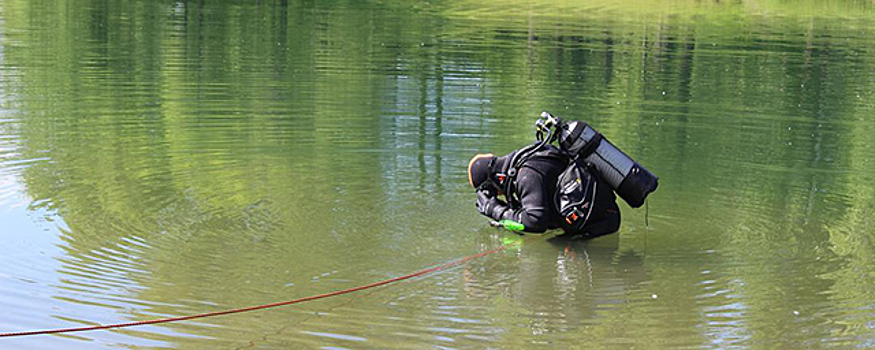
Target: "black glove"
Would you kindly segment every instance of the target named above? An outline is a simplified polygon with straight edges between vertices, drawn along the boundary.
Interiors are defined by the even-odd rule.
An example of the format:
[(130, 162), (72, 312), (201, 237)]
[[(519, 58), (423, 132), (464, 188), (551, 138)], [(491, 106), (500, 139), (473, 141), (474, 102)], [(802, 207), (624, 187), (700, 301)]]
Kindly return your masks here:
[(495, 203), (495, 196), (487, 190), (483, 189), (477, 191), (476, 206), (478, 210), (481, 214), (486, 216), (490, 216), (491, 210)]
[(483, 215), (497, 220), (500, 219), (500, 215), (495, 215), (498, 213), (503, 213), (506, 206), (503, 202), (497, 199), (495, 193), (485, 189), (477, 190), (477, 196), (476, 205), (479, 212)]

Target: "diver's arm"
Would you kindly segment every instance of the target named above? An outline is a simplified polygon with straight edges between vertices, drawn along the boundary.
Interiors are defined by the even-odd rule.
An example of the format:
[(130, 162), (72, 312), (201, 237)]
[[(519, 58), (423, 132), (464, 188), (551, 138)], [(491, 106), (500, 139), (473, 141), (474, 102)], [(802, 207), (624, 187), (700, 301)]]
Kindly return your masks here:
[(483, 215), (493, 219), (494, 220), (501, 220), (502, 216), (507, 212), (509, 208), (505, 202), (498, 199), (495, 193), (487, 190), (477, 190), (477, 200), (476, 205), (479, 212)]
[(549, 216), (548, 212), (551, 201), (549, 190), (541, 174), (538, 172), (528, 168), (523, 168), (519, 173), (516, 186), (522, 208), (511, 210), (505, 206), (503, 211), (499, 213), (499, 217), (492, 217), (497, 220), (510, 220), (518, 222), (524, 225), (526, 232), (540, 233), (546, 231), (549, 227)]

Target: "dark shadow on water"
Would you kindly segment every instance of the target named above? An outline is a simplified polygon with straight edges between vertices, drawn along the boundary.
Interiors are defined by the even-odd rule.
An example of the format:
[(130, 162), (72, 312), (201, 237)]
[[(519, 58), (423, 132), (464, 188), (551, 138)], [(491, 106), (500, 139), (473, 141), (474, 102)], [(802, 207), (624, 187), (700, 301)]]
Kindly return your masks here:
[(595, 241), (604, 242), (612, 242), (616, 249), (619, 244), (619, 234), (616, 232), (606, 234), (594, 236), (582, 234), (561, 234), (548, 238), (547, 241), (554, 245), (561, 246), (575, 243)]

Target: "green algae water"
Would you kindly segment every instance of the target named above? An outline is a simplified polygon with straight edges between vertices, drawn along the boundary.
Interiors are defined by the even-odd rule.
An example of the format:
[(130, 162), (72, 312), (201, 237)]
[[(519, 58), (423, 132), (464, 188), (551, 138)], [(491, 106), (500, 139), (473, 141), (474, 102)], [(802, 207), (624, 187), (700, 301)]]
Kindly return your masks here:
[[(292, 299), (376, 282), (505, 245), (507, 250), (414, 281), (278, 309), (176, 323), (77, 334), (0, 339), (2, 349), (354, 349), (835, 348), (875, 348), (875, 8), (871, 1), (614, 1), (181, 1), (5, 0), (0, 7), (0, 332), (81, 326), (180, 316)], [(503, 154), (533, 141), (533, 123), (543, 109), (563, 118), (585, 120), (660, 178), (660, 188), (648, 198), (649, 214), (620, 202), (623, 218), (620, 233), (587, 241), (558, 238), (528, 239), (494, 228), (477, 213), (464, 169), (474, 153)]]

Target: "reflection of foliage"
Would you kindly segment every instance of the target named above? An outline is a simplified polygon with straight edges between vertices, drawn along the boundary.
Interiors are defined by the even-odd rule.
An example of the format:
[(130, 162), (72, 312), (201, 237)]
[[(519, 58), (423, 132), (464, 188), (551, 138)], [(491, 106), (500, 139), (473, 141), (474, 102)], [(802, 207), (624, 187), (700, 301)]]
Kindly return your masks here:
[[(552, 19), (558, 23), (565, 23), (572, 19), (595, 17), (621, 22), (639, 22), (643, 19), (669, 19), (674, 23), (682, 23), (686, 21), (700, 21), (704, 15), (709, 22), (716, 18), (724, 19), (763, 16), (779, 16), (796, 18), (809, 17), (872, 18), (875, 14), (875, 10), (868, 1), (850, 0), (825, 2), (816, 0), (793, 1), (769, 0), (711, 1), (687, 0), (662, 1), (658, 0), (620, 0), (607, 2), (596, 0), (507, 0), (501, 1), (487, 0), (483, 1), (469, 0), (470, 4), (458, 0), (451, 5), (440, 4), (441, 12), (450, 16), (467, 18), (480, 17), (500, 19), (504, 21), (515, 20), (527, 17), (533, 14)], [(730, 25), (727, 30), (733, 30)]]
[[(836, 303), (861, 313), (860, 317), (850, 317), (838, 322), (846, 328), (842, 331), (843, 336), (871, 337), (871, 312), (868, 318), (865, 314), (866, 309), (871, 309), (871, 304), (875, 297), (873, 286), (875, 279), (875, 268), (872, 264), (875, 259), (875, 235), (873, 229), (875, 222), (875, 191), (871, 185), (874, 165), (872, 156), (875, 149), (875, 131), (872, 124), (861, 124), (845, 136), (850, 139), (852, 146), (848, 156), (851, 174), (846, 182), (849, 208), (839, 220), (828, 225), (829, 241), (832, 250), (838, 257), (841, 263), (840, 268), (820, 276), (835, 281), (830, 298)], [(861, 115), (873, 115), (875, 108), (869, 103), (855, 112)], [(870, 92), (859, 97), (870, 101), (874, 96)]]
[(861, 338), (871, 336), (871, 317), (866, 317), (865, 310), (871, 308), (871, 301), (875, 299), (875, 293), (872, 286), (875, 279), (875, 268), (871, 265), (875, 255), (875, 240), (871, 233), (874, 222), (872, 209), (875, 197), (870, 193), (865, 197), (861, 197), (864, 206), (853, 207), (849, 211), (836, 226), (830, 229), (830, 242), (834, 251), (840, 258), (841, 268), (818, 277), (835, 281), (830, 298), (837, 304), (861, 314), (856, 317), (849, 317), (836, 322), (845, 327), (842, 336), (857, 336)]
[[(835, 300), (871, 300), (873, 246), (868, 231), (873, 204), (871, 189), (871, 106), (859, 92), (872, 90), (873, 35), (871, 6), (854, 2), (741, 1), (729, 4), (625, 0), (604, 8), (578, 2), (483, 2), (440, 4), (329, 2), (162, 2), (42, 1), (7, 0), (2, 4), (4, 64), (18, 70), (8, 88), (16, 97), (22, 157), (51, 159), (22, 172), (34, 204), (55, 208), (70, 227), (71, 254), (88, 254), (134, 236), (156, 247), (144, 256), (157, 280), (152, 294), (191, 295), (182, 281), (208, 268), (227, 269), (238, 286), (245, 271), (263, 271), (262, 283), (290, 278), (264, 254), (303, 272), (301, 265), (332, 266), (332, 255), (314, 247), (362, 242), (361, 251), (412, 248), (441, 240), (427, 235), (381, 234), (383, 226), (451, 227), (458, 218), (434, 213), (436, 207), (459, 215), (444, 196), (457, 195), (464, 183), (461, 164), (478, 149), (507, 151), (531, 140), (531, 121), (542, 108), (568, 118), (584, 118), (662, 177), (661, 189), (652, 198), (654, 207), (672, 208), (678, 229), (653, 239), (654, 249), (707, 245), (720, 247), (727, 265), (747, 267), (723, 272), (754, 315), (788, 307), (790, 296), (810, 283), (771, 277), (827, 245), (845, 266), (809, 284), (830, 291)], [(648, 261), (660, 288), (674, 293), (686, 307), (674, 309), (683, 328), (694, 323), (697, 268), (691, 262)], [(606, 336), (630, 319), (646, 325), (648, 313), (629, 305), (602, 315), (606, 322), (587, 333)], [(189, 255), (210, 257), (187, 270), (180, 260)], [(214, 301), (228, 296), (227, 290), (191, 298)], [(499, 298), (495, 304), (513, 314), (517, 306)], [(775, 327), (753, 317), (750, 327)], [(284, 248), (264, 253), (265, 246)]]

